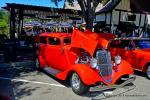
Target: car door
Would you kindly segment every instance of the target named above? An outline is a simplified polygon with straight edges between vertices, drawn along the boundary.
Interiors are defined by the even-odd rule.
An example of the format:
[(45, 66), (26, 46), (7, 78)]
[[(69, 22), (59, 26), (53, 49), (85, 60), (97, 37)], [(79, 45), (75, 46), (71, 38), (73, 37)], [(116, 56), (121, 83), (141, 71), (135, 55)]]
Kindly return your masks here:
[(47, 53), (45, 55), (46, 61), (49, 67), (51, 67), (60, 71), (64, 71), (66, 66), (67, 66), (67, 63), (64, 51), (63, 50), (63, 46), (61, 42), (60, 38), (53, 37), (49, 37), (48, 40), (48, 42), (45, 53)]
[(142, 70), (142, 64), (143, 60), (142, 62), (143, 58), (143, 51), (139, 49), (139, 48), (138, 44), (140, 43), (138, 43), (139, 41), (140, 40), (135, 40), (133, 41), (134, 40), (131, 41), (134, 48), (132, 51), (132, 55), (134, 60), (134, 63), (135, 67), (133, 68), (140, 70)]

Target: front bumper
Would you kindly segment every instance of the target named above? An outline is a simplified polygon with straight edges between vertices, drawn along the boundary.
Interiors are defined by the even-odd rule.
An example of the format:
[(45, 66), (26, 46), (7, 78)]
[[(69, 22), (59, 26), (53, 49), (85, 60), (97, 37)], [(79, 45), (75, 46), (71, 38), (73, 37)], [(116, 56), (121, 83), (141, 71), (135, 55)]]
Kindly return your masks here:
[(102, 84), (94, 87), (90, 87), (93, 88), (90, 90), (95, 91), (101, 91), (105, 90), (114, 89), (121, 88), (131, 83), (133, 83), (133, 82), (136, 78), (136, 76), (132, 75), (131, 77), (130, 75), (128, 79), (123, 79), (126, 80), (122, 83), (118, 85), (114, 84), (115, 85), (104, 85)]

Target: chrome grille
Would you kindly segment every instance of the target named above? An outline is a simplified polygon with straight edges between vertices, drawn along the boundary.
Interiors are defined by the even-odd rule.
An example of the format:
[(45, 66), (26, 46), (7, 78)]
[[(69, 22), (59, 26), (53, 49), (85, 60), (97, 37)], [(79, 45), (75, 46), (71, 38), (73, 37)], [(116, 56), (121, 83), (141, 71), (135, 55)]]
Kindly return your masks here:
[(111, 82), (112, 80), (112, 69), (111, 56), (110, 52), (109, 52), (105, 50), (100, 50), (96, 52), (96, 56), (98, 60), (98, 67), (100, 71), (100, 74), (105, 81), (107, 82)]

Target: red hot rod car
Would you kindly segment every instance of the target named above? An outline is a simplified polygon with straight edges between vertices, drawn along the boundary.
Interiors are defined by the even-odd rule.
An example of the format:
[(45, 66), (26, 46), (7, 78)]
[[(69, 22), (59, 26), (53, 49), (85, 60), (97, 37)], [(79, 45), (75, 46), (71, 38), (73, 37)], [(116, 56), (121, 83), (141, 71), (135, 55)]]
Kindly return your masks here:
[(37, 53), (36, 66), (43, 69), (47, 72), (59, 79), (64, 80), (69, 79), (73, 91), (77, 94), (82, 94), (88, 91), (88, 90), (90, 86), (94, 86), (102, 84), (106, 86), (109, 86), (117, 83), (120, 79), (125, 78), (127, 78), (126, 83), (129, 83), (135, 80), (135, 77), (131, 76), (133, 75), (133, 70), (129, 63), (128, 63), (123, 60), (121, 60), (120, 56), (116, 56), (112, 59), (110, 53), (107, 49), (108, 41), (103, 38), (102, 38), (97, 34), (90, 31), (82, 32), (76, 29), (72, 33), (74, 34), (64, 33), (43, 33), (38, 37), (39, 43), (39, 47)]
[(150, 39), (144, 38), (118, 38), (120, 39), (115, 39), (111, 41), (109, 47), (112, 54), (113, 55), (119, 55), (125, 60), (130, 63), (133, 68), (137, 70), (139, 70), (146, 73), (147, 78), (150, 79)]

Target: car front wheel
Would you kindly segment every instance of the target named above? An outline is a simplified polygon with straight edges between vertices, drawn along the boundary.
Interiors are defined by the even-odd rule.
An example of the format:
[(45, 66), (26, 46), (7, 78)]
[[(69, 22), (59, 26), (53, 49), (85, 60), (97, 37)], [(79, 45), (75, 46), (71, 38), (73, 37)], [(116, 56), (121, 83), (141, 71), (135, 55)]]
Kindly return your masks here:
[(146, 71), (146, 75), (149, 80), (150, 78), (150, 66), (149, 64)]
[(82, 82), (78, 74), (74, 72), (71, 77), (70, 82), (72, 89), (76, 94), (81, 95), (86, 93), (87, 91), (88, 93), (89, 87)]

